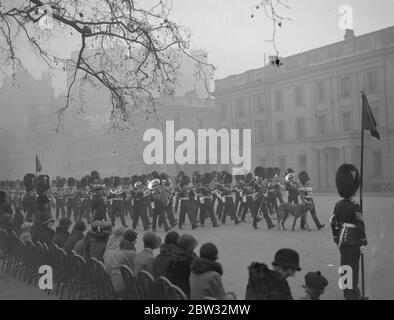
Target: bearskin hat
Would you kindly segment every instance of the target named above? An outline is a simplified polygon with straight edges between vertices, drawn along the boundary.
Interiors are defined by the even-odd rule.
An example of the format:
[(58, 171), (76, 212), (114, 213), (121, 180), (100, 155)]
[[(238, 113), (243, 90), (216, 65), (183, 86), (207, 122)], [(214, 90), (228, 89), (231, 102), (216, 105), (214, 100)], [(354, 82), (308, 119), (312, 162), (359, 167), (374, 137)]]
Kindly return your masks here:
[(113, 184), (114, 182), (114, 186), (118, 186), (121, 185), (121, 181), (120, 177), (116, 176), (115, 178), (114, 176)]
[(354, 165), (350, 164), (343, 164), (338, 168), (336, 175), (336, 185), (339, 195), (344, 198), (348, 198), (352, 196), (356, 193), (360, 186), (360, 177), (359, 173), (357, 169)]
[(71, 177), (70, 176), (67, 180), (67, 186), (70, 187), (74, 187), (76, 182), (75, 183), (75, 179)]
[(274, 176), (274, 168), (270, 167), (269, 166), (266, 170), (266, 178), (268, 179), (272, 179)]
[(63, 179), (58, 179), (56, 182), (56, 186), (57, 188), (61, 188), (64, 187), (64, 183)]
[(81, 188), (87, 187), (89, 184), (90, 176), (86, 175), (88, 176), (84, 176), (81, 180), (80, 185)]
[(252, 181), (253, 180), (253, 176), (252, 173), (248, 173), (245, 177), (245, 182), (248, 183)]
[(127, 177), (126, 177), (122, 179), (122, 183), (125, 185), (130, 185), (131, 183), (131, 179)]
[(99, 172), (97, 170), (93, 170), (90, 174), (90, 176), (92, 180), (92, 181), (100, 179)]
[(0, 191), (0, 203), (5, 203), (7, 200), (7, 195), (5, 191)]
[(280, 174), (280, 170), (281, 171), (279, 167), (277, 167), (273, 168), (273, 170), (274, 176), (278, 176), (279, 178)]
[(228, 183), (226, 184), (232, 183), (233, 177), (230, 173), (226, 173), (224, 176), (224, 183)]
[(190, 178), (187, 176), (185, 175), (181, 177), (180, 182), (181, 186), (184, 186), (189, 184), (190, 182)]
[(40, 195), (45, 194), (49, 189), (50, 191), (50, 177), (47, 175), (40, 175), (37, 177), (36, 190), (38, 195)]
[(35, 187), (36, 182), (36, 178), (34, 174), (29, 173), (25, 175), (23, 179), (24, 186), (26, 191), (28, 192), (32, 191)]
[(135, 183), (136, 182), (140, 180), (138, 179), (140, 179), (138, 175), (133, 175), (131, 178), (131, 184), (134, 185)]
[(140, 176), (138, 181), (140, 181), (144, 184), (145, 184), (147, 180), (147, 176), (144, 174)]
[(293, 169), (292, 168), (288, 168), (285, 172), (285, 176), (286, 176), (290, 173), (294, 173), (293, 174), (295, 173)]
[(157, 171), (153, 171), (151, 174), (151, 176), (152, 180), (157, 179), (161, 178), (160, 177), (159, 173)]
[(254, 171), (254, 175), (258, 177), (265, 178), (265, 168), (261, 167), (256, 167)]
[(303, 172), (300, 172), (298, 176), (299, 180), (302, 185), (305, 185), (306, 182), (310, 180), (308, 173), (305, 171), (301, 171)]
[(162, 180), (168, 181), (169, 178), (167, 174), (163, 172), (163, 173), (160, 174), (159, 179)]
[(210, 173), (206, 173), (203, 175), (202, 182), (203, 184), (207, 184), (211, 183), (213, 179), (213, 175)]

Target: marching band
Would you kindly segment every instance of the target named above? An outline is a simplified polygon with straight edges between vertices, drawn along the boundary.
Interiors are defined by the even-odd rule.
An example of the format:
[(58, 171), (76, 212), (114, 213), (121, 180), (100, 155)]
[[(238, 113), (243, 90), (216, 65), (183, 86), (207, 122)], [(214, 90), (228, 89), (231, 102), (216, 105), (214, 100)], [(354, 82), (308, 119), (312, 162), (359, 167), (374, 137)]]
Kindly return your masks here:
[[(73, 217), (74, 221), (85, 219), (89, 224), (97, 220), (109, 220), (114, 226), (118, 217), (123, 226), (127, 227), (125, 218), (129, 216), (132, 221), (132, 228), (136, 229), (141, 218), (144, 230), (162, 228), (167, 231), (176, 226), (181, 230), (187, 216), (192, 228), (205, 227), (205, 220), (209, 219), (213, 227), (218, 227), (220, 222), (224, 225), (228, 217), (235, 225), (246, 222), (246, 216), (250, 212), (253, 219), (253, 227), (258, 229), (258, 222), (264, 219), (269, 229), (275, 228), (272, 218), (285, 197), (291, 203), (298, 204), (298, 196), (308, 206), (318, 228), (322, 227), (317, 219), (309, 178), (306, 172), (299, 173), (299, 182), (292, 169), (287, 169), (283, 181), (280, 176), (280, 169), (257, 167), (254, 172), (254, 176), (250, 173), (233, 177), (230, 173), (224, 171), (201, 174), (195, 171), (190, 179), (182, 170), (174, 180), (164, 173), (153, 172), (149, 175), (133, 176), (129, 178), (114, 177), (102, 179), (96, 169), (79, 181), (71, 176), (67, 179), (57, 177), (44, 192), (58, 221), (59, 217)], [(14, 209), (20, 206), (25, 214), (25, 219), (31, 221), (35, 211), (36, 185), (42, 176), (36, 177), (32, 174), (26, 174), (23, 182), (1, 182), (1, 188), (7, 191)]]

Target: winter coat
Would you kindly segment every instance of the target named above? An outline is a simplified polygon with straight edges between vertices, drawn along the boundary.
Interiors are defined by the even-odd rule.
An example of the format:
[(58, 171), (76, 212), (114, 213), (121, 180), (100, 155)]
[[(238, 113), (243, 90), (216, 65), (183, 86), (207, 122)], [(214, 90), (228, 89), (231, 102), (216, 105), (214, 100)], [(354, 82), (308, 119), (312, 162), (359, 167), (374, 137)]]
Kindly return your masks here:
[(87, 260), (93, 257), (100, 261), (103, 261), (103, 257), (106, 247), (107, 242), (108, 240), (109, 234), (102, 232), (95, 232), (89, 231), (85, 238), (77, 242), (73, 250), (78, 254), (82, 256)]
[(82, 231), (78, 230), (73, 230), (69, 236), (67, 238), (63, 247), (63, 249), (67, 252), (71, 252), (78, 241), (84, 238), (84, 235)]
[(61, 248), (64, 248), (66, 241), (70, 234), (67, 228), (59, 226), (56, 229), (55, 234), (52, 241), (52, 246), (56, 245)]
[(112, 284), (115, 292), (118, 293), (123, 291), (126, 289), (121, 273), (120, 269), (122, 265), (127, 265), (130, 269), (134, 271), (134, 263), (136, 252), (133, 244), (128, 241), (123, 240), (117, 250), (111, 250), (110, 254), (106, 255), (104, 262), (107, 271), (111, 279)]
[(270, 270), (266, 264), (254, 262), (249, 266), (249, 278), (246, 290), (246, 300), (293, 300), (289, 286), (287, 280), (282, 277), (278, 272)]
[(49, 227), (45, 225), (36, 225), (36, 227), (33, 226), (32, 235), (32, 240), (34, 243), (38, 241), (39, 241), (43, 244), (46, 243), (48, 247), (50, 247), (55, 234), (55, 231)]
[(223, 300), (226, 295), (223, 286), (221, 277), (223, 273), (221, 264), (217, 262), (202, 258), (197, 258), (193, 260), (191, 265), (190, 286), (190, 296), (191, 300), (201, 300), (205, 297), (210, 297)]
[(135, 274), (137, 274), (141, 271), (144, 270), (148, 272), (153, 276), (153, 267), (154, 259), (153, 251), (152, 249), (144, 248), (143, 251), (139, 252), (135, 257)]
[(170, 262), (172, 257), (176, 251), (177, 250), (177, 246), (173, 244), (167, 244), (165, 243), (161, 245), (159, 255), (155, 257), (153, 265), (153, 275), (155, 279), (157, 279), (162, 276), (167, 277), (167, 274)]
[(193, 252), (192, 254), (188, 255), (182, 251), (178, 249), (172, 258), (169, 266), (167, 275), (169, 280), (175, 285), (182, 289), (188, 298), (190, 298), (190, 285), (189, 281), (191, 272), (191, 267), (192, 261), (198, 256)]

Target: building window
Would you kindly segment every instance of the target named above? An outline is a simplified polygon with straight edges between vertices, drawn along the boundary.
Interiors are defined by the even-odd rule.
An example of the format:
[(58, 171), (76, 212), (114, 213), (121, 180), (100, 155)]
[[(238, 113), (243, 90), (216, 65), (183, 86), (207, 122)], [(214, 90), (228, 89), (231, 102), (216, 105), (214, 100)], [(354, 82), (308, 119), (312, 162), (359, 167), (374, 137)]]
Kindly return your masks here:
[(341, 98), (347, 98), (351, 96), (351, 82), (349, 77), (344, 77), (342, 78), (341, 79)]
[(368, 93), (372, 94), (377, 93), (377, 74), (376, 69), (375, 71), (371, 71), (367, 72), (366, 87), (367, 93)]
[(306, 155), (302, 155), (298, 157), (299, 165), (299, 172), (303, 171), (307, 171), (307, 157)]
[(260, 96), (256, 96), (255, 111), (257, 115), (263, 115), (265, 113), (263, 100), (263, 96), (259, 95)]
[(328, 131), (327, 128), (327, 116), (325, 115), (320, 115), (318, 116), (318, 120), (317, 131), (318, 135), (326, 135)]
[(265, 141), (265, 133), (264, 126), (263, 124), (259, 124), (257, 127), (257, 141), (260, 142), (260, 143)]
[(326, 100), (325, 83), (324, 81), (321, 81), (317, 83), (316, 92), (316, 96), (318, 104), (319, 103), (324, 102)]
[(344, 132), (348, 132), (352, 130), (351, 116), (351, 112), (346, 112), (342, 114), (342, 128)]
[(375, 176), (381, 176), (383, 172), (382, 169), (382, 155), (380, 150), (375, 150), (377, 151), (373, 151), (372, 153), (374, 173)]
[(285, 172), (286, 168), (286, 157), (284, 156), (279, 156), (278, 159), (278, 165), (280, 169), (281, 172)]
[(296, 107), (301, 107), (305, 105), (304, 92), (304, 88), (301, 86), (295, 88), (295, 99)]
[(259, 160), (259, 166), (261, 166), (265, 168), (266, 166), (267, 168), (267, 158), (265, 157), (261, 157)]
[(280, 121), (276, 123), (277, 139), (279, 141), (283, 141), (285, 138), (285, 121)]
[(275, 93), (275, 110), (278, 111), (283, 110), (283, 94), (282, 90), (277, 90)]
[(299, 139), (305, 139), (306, 137), (306, 122), (305, 118), (301, 118), (296, 120), (296, 138)]

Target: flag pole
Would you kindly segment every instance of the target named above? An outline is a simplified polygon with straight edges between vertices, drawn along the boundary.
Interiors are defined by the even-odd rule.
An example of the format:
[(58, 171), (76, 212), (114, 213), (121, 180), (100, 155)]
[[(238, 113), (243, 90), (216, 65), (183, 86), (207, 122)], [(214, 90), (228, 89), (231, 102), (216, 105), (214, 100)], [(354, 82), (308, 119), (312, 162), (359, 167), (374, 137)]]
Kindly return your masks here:
[(36, 153), (35, 162), (35, 175), (37, 178), (37, 155)]
[[(361, 213), (363, 213), (363, 182), (364, 160), (364, 108), (362, 103), (361, 114), (362, 112), (361, 119), (361, 152), (360, 173), (360, 205)], [(365, 286), (364, 265), (364, 254), (362, 251), (360, 255), (361, 273), (362, 295), (363, 299), (365, 296)], [(361, 92), (362, 96), (364, 93), (362, 90)]]

